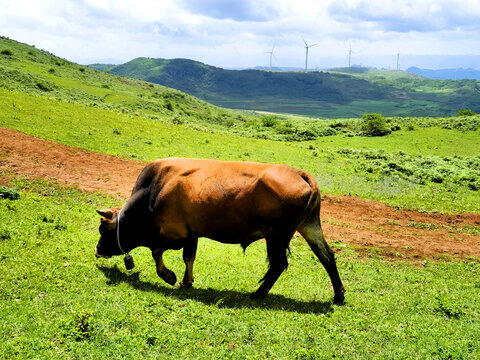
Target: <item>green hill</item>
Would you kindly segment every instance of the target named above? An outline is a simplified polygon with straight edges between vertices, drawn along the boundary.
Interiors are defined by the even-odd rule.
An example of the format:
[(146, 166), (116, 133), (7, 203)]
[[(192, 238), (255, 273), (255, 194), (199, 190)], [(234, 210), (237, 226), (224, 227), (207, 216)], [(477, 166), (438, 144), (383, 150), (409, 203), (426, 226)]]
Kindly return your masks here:
[[(246, 123), (247, 117), (235, 112), (214, 106), (182, 92), (162, 86), (138, 80), (123, 78), (70, 62), (42, 50), (4, 37), (0, 37), (0, 88), (27, 93), (33, 95), (45, 97), (135, 115), (142, 114), (159, 120), (180, 123), (184, 122), (187, 118), (197, 126), (205, 126), (222, 129), (237, 123)], [(99, 68), (106, 69), (102, 64)]]
[[(474, 80), (450, 81), (440, 81), (428, 79), (401, 71), (378, 71), (362, 68), (340, 68), (325, 72), (275, 72), (256, 70), (225, 70), (194, 61), (183, 59), (168, 60), (164, 59), (138, 58), (124, 64), (108, 68), (110, 73), (140, 79), (180, 90), (216, 105), (229, 108), (267, 111), (281, 113), (287, 113), (330, 118), (358, 117), (367, 112), (382, 113), (387, 116), (452, 116), (460, 109), (467, 108), (480, 112), (480, 83)], [(100, 65), (94, 65), (96, 69), (104, 70)]]

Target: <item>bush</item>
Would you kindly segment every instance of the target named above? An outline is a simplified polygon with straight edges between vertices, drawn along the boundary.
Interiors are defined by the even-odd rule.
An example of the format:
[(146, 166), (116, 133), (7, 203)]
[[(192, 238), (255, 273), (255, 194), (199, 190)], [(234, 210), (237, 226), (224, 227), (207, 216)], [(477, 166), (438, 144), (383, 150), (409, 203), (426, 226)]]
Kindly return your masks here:
[(265, 127), (274, 127), (278, 122), (277, 118), (274, 116), (269, 115), (265, 115), (261, 117), (261, 119), (262, 125)]
[(469, 109), (460, 109), (462, 110), (458, 110), (458, 116), (471, 116), (478, 115), (475, 112)]
[(3, 55), (7, 56), (11, 56), (13, 55), (12, 51), (8, 49), (5, 49), (1, 51), (0, 54)]
[(43, 91), (51, 91), (52, 89), (46, 84), (40, 81), (36, 82), (36, 87)]
[(297, 128), (294, 128), (292, 123), (288, 120), (286, 121), (279, 122), (275, 128), (276, 128), (277, 133), (284, 135), (287, 135), (295, 133), (296, 129)]
[(391, 129), (387, 125), (385, 118), (383, 118), (381, 114), (373, 113), (365, 113), (362, 118), (360, 125), (360, 129), (361, 135), (368, 136), (382, 136), (387, 135), (391, 133)]
[(166, 101), (165, 106), (169, 111), (173, 111), (174, 110), (173, 107), (172, 103), (170, 101)]
[(20, 198), (20, 194), (16, 189), (8, 188), (4, 186), (0, 186), (0, 199), (3, 199), (16, 200)]

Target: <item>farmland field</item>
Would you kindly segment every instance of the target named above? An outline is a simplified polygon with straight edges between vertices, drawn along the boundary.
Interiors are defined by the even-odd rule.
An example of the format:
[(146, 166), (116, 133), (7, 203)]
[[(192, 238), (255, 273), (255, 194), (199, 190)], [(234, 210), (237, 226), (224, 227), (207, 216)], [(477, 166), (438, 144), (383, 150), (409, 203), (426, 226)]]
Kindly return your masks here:
[[(0, 275), (0, 358), (82, 358), (290, 359), (363, 358), (402, 359), (480, 359), (480, 179), (480, 116), (461, 116), (446, 118), (387, 118), (391, 133), (382, 137), (366, 137), (357, 132), (361, 119), (321, 120), (245, 114), (219, 109), (181, 93), (155, 85), (93, 71), (33, 49), (0, 38), (0, 46), (10, 46), (13, 56), (0, 56)], [(317, 179), (323, 194), (322, 219), (327, 239), (335, 251), (340, 273), (347, 290), (345, 306), (335, 306), (326, 272), (300, 236), (293, 237), (289, 265), (264, 301), (248, 300), (267, 268), (265, 244), (258, 240), (243, 253), (242, 248), (201, 239), (195, 269), (196, 280), (193, 289), (171, 287), (157, 277), (151, 256), (146, 249), (134, 249), (136, 268), (126, 271), (121, 258), (95, 259), (99, 220), (95, 209), (123, 204), (139, 172), (148, 161), (166, 156), (180, 156), (283, 163), (310, 171)], [(180, 277), (184, 268), (181, 252), (167, 251), (165, 261)]]

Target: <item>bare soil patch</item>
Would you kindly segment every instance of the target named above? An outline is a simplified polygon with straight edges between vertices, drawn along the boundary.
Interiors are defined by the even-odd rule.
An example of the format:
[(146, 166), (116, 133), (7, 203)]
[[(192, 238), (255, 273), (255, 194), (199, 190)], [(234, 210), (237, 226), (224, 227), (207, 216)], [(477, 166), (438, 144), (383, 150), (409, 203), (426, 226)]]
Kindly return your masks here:
[[(354, 245), (360, 249), (396, 258), (420, 259), (427, 258), (441, 259), (475, 257), (480, 259), (480, 236), (472, 234), (472, 227), (480, 227), (480, 214), (436, 214), (405, 210), (397, 210), (382, 203), (348, 196), (324, 195), (322, 205), (322, 219), (326, 235), (329, 241), (338, 241)], [(88, 191), (100, 191), (116, 195), (125, 199), (129, 197), (132, 188), (145, 163), (91, 152), (59, 144), (24, 134), (14, 130), (0, 127), (0, 168), (17, 175), (53, 180)], [(8, 183), (8, 176), (0, 177), (0, 184)]]

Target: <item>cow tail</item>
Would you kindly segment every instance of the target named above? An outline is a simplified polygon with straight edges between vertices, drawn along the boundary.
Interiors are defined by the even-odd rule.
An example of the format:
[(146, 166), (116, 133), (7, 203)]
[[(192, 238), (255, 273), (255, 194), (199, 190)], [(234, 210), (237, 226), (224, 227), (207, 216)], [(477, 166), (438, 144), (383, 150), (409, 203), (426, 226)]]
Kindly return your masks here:
[(300, 224), (314, 220), (315, 216), (318, 220), (320, 216), (320, 208), (321, 198), (320, 193), (317, 182), (313, 176), (306, 171), (300, 170), (300, 175), (304, 180), (309, 185), (312, 190), (305, 209), (304, 214), (301, 220)]

